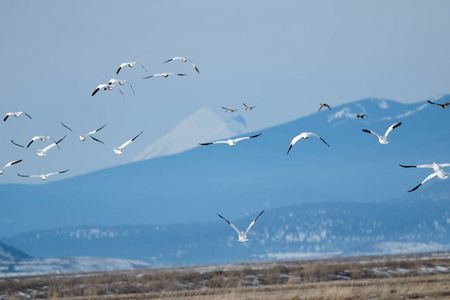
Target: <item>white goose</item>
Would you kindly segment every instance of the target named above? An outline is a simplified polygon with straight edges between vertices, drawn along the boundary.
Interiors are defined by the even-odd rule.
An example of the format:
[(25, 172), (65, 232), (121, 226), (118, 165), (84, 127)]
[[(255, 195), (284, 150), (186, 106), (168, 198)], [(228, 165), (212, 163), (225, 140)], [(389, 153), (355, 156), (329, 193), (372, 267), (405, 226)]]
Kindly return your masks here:
[(200, 73), (197, 67), (191, 60), (187, 59), (184, 57), (176, 57), (172, 58), (164, 62), (165, 63), (175, 60), (179, 60), (183, 62), (187, 62), (191, 63), (191, 64), (198, 73)]
[(392, 130), (396, 128), (402, 124), (401, 121), (390, 126), (387, 130), (384, 136), (381, 136), (376, 133), (376, 132), (366, 129), (361, 130), (364, 132), (365, 132), (373, 134), (377, 136), (380, 144), (388, 144), (387, 137)]
[(259, 133), (259, 134), (247, 137), (243, 137), (235, 139), (222, 140), (213, 142), (205, 143), (199, 143), (199, 145), (205, 145), (218, 144), (222, 143), (227, 144), (230, 146), (235, 146), (236, 143), (243, 140), (253, 138), (255, 138), (261, 135), (263, 133)]
[(40, 175), (24, 175), (18, 174), (18, 176), (23, 177), (37, 177), (43, 179), (41, 180), (46, 180), (49, 176), (59, 174), (64, 173), (68, 171), (68, 168), (67, 170), (56, 172), (54, 172), (46, 174), (41, 173)]
[(116, 83), (120, 85), (125, 85), (123, 84), (128, 83), (130, 86), (132, 90), (134, 95), (135, 95), (135, 92), (133, 87), (127, 80), (115, 79), (113, 79), (113, 78), (109, 80), (108, 85), (114, 85), (112, 84)]
[(142, 134), (143, 131), (141, 131), (138, 135), (122, 144), (121, 146), (117, 147), (111, 146), (97, 139), (92, 136), (90, 137), (96, 141), (108, 146), (112, 148), (113, 148), (114, 152), (119, 155), (122, 154), (123, 154), (123, 150), (121, 150), (132, 142), (138, 137)]
[[(42, 149), (31, 149), (37, 153), (37, 155), (42, 157), (46, 156), (46, 152), (55, 146), (63, 140), (66, 136), (66, 134), (64, 137), (57, 141), (53, 143)], [(21, 145), (16, 143), (12, 140), (11, 141), (12, 143), (17, 146), (21, 147), (25, 149), (30, 149)]]
[(32, 117), (25, 112), (21, 111), (17, 112), (8, 112), (5, 116), (3, 121), (5, 121), (10, 117), (8, 116), (13, 116), (17, 118), (21, 116), (23, 114), (27, 116), (28, 118), (32, 119)]
[(18, 160), (16, 160), (8, 163), (1, 169), (0, 170), (0, 174), (3, 174), (5, 169), (9, 167), (22, 161), (22, 159)]
[[(26, 148), (30, 148), (29, 147), (34, 141), (39, 140), (43, 141), (43, 142), (51, 139), (52, 140), (55, 142), (56, 142), (52, 137), (48, 136), (34, 136), (31, 140), (26, 147)], [(59, 146), (58, 147), (59, 149)]]
[(329, 147), (330, 147), (329, 144), (327, 144), (325, 140), (320, 137), (320, 136), (315, 133), (311, 132), (304, 132), (300, 134), (293, 138), (291, 142), (288, 150), (287, 153), (288, 154), (295, 143), (301, 139), (307, 139), (311, 136), (317, 137), (318, 138)]
[(124, 95), (120, 88), (118, 86), (107, 84), (101, 84), (99, 85), (98, 85), (91, 95), (92, 96), (93, 96), (100, 90), (107, 90), (111, 91), (115, 86), (118, 89), (122, 96), (123, 98), (124, 96)]
[(142, 78), (145, 79), (146, 79), (154, 77), (162, 76), (163, 78), (167, 78), (167, 77), (172, 75), (173, 77), (173, 75), (180, 76), (186, 76), (187, 74), (171, 73), (159, 73), (157, 74), (152, 75)]
[(95, 130), (89, 132), (85, 134), (84, 135), (77, 132), (73, 130), (67, 126), (65, 124), (61, 122), (62, 125), (66, 128), (78, 135), (80, 140), (83, 141), (85, 141), (87, 137), (99, 131), (105, 127), (106, 125), (106, 124), (99, 128)]
[(126, 63), (121, 63), (117, 71), (116, 72), (117, 75), (123, 67), (127, 66), (131, 68), (135, 65), (136, 65), (136, 64), (141, 66), (145, 71), (146, 72), (147, 72), (146, 68), (141, 64), (137, 62), (124, 62)]
[(442, 180), (447, 179), (450, 174), (450, 173), (448, 173), (444, 172), (443, 168), (445, 167), (449, 167), (450, 163), (438, 164), (434, 162), (432, 163), (434, 164), (428, 164), (413, 166), (407, 166), (399, 164), (401, 167), (408, 168), (431, 168), (435, 171), (427, 177), (422, 182), (412, 189), (407, 192), (411, 192), (414, 191), (418, 188), (424, 183), (430, 179), (436, 177)]
[(239, 231), (239, 229), (233, 224), (225, 218), (219, 214), (217, 213), (218, 216), (223, 219), (237, 232), (239, 236), (238, 241), (243, 243), (247, 241), (248, 241), (247, 234), (256, 221), (261, 215), (265, 210), (263, 210), (250, 224), (245, 232), (243, 231)]

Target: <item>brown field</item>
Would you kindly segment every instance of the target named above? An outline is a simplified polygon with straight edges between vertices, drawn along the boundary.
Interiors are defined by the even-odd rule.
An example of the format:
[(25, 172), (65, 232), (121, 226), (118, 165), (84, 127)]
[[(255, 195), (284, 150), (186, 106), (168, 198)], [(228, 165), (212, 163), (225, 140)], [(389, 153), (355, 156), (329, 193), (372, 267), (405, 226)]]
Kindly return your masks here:
[(434, 253), (430, 254), (378, 257), (365, 257), (302, 261), (253, 263), (190, 267), (139, 269), (130, 271), (73, 274), (4, 278), (0, 279), (0, 299), (112, 299), (265, 299), (439, 299), (450, 298), (450, 253)]

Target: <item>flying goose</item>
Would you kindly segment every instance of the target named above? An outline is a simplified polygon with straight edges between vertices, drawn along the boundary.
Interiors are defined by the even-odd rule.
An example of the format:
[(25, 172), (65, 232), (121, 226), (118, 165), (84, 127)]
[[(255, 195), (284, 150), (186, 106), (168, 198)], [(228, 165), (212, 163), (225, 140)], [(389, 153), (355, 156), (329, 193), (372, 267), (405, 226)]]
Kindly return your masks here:
[(238, 233), (239, 237), (238, 241), (243, 243), (247, 241), (248, 241), (247, 234), (256, 221), (261, 215), (265, 210), (265, 208), (250, 224), (245, 232), (243, 231), (239, 231), (239, 229), (233, 224), (225, 218), (219, 214), (217, 213), (218, 216), (223, 219)]
[[(55, 146), (63, 140), (66, 136), (66, 134), (64, 137), (57, 141), (53, 143), (42, 149), (31, 149), (32, 150), (36, 152), (38, 156), (44, 157), (45, 156), (47, 151)], [(16, 143), (12, 140), (11, 141), (12, 143), (17, 146), (21, 147), (25, 149), (29, 149), (21, 145)]]
[(5, 169), (9, 167), (22, 161), (22, 159), (18, 160), (16, 160), (8, 163), (1, 169), (0, 170), (0, 174), (3, 174)]
[(100, 90), (112, 90), (115, 86), (118, 89), (122, 96), (123, 98), (124, 96), (124, 95), (120, 88), (118, 86), (107, 84), (102, 84), (98, 85), (91, 95), (92, 96), (93, 96)]
[(112, 84), (116, 83), (120, 85), (125, 85), (123, 84), (128, 83), (132, 90), (134, 95), (135, 95), (135, 92), (133, 87), (127, 80), (115, 79), (114, 80), (113, 78), (109, 80), (108, 85), (114, 85)]
[(249, 107), (244, 103), (242, 104), (245, 106), (245, 110), (250, 111), (257, 106), (253, 106)]
[(68, 168), (67, 170), (56, 172), (54, 172), (46, 174), (41, 173), (40, 175), (24, 175), (18, 174), (18, 176), (23, 177), (37, 177), (43, 179), (41, 180), (46, 180), (48, 177), (52, 175), (64, 173), (68, 171)]
[(315, 133), (311, 132), (304, 132), (300, 134), (293, 138), (288, 149), (287, 153), (288, 155), (290, 151), (294, 144), (301, 139), (307, 139), (311, 136), (317, 137), (318, 138), (329, 147), (330, 147), (326, 142), (325, 140), (320, 137), (320, 136)]
[(85, 134), (84, 135), (77, 132), (73, 130), (67, 126), (63, 123), (61, 122), (62, 125), (66, 128), (78, 135), (80, 140), (83, 141), (85, 141), (87, 137), (99, 131), (105, 127), (106, 125), (106, 124), (101, 127), (97, 129), (92, 131)]
[(173, 58), (172, 58), (164, 62), (165, 63), (175, 60), (179, 60), (183, 62), (190, 62), (191, 64), (198, 73), (200, 73), (197, 67), (191, 60), (187, 59), (184, 57), (175, 57)]
[(318, 111), (320, 111), (323, 107), (327, 107), (330, 111), (331, 109), (331, 108), (328, 104), (324, 103), (320, 103), (320, 106)]
[(92, 136), (90, 137), (96, 141), (108, 146), (112, 148), (116, 154), (123, 154), (123, 153), (122, 149), (128, 145), (132, 142), (138, 137), (142, 134), (143, 131), (141, 131), (138, 135), (122, 144), (121, 146), (117, 147), (111, 146), (107, 144), (102, 141), (97, 139)]
[(399, 164), (401, 167), (408, 168), (431, 168), (435, 171), (427, 177), (422, 182), (412, 189), (407, 192), (411, 192), (414, 191), (418, 188), (424, 183), (430, 179), (436, 177), (442, 180), (447, 179), (450, 174), (450, 173), (448, 173), (444, 172), (443, 168), (445, 167), (449, 167), (450, 163), (438, 164), (434, 162), (432, 163), (434, 164), (427, 164), (414, 166), (407, 166)]
[(427, 99), (428, 103), (436, 105), (442, 108), (448, 108), (450, 104), (450, 102), (447, 102), (443, 104), (436, 103), (429, 100), (428, 101)]
[(145, 71), (146, 72), (147, 72), (146, 68), (141, 64), (137, 62), (124, 62), (126, 63), (121, 63), (117, 71), (116, 72), (117, 75), (123, 67), (127, 66), (131, 68), (135, 65), (136, 65), (136, 64), (141, 66)]
[(171, 75), (184, 76), (188, 75), (187, 74), (171, 73), (158, 73), (160, 74), (156, 74), (145, 77), (142, 79), (146, 79), (154, 77), (163, 76), (161, 77), (166, 78)]
[(261, 135), (263, 133), (259, 133), (259, 134), (247, 137), (243, 137), (235, 139), (222, 140), (213, 142), (205, 143), (199, 143), (199, 145), (206, 145), (217, 144), (222, 143), (230, 145), (228, 146), (233, 146), (238, 142), (242, 140), (253, 138), (255, 138)]
[(238, 110), (233, 109), (225, 108), (227, 107), (222, 107), (226, 112), (231, 113), (236, 111)]
[(21, 111), (17, 112), (8, 112), (5, 116), (3, 121), (6, 121), (7, 120), (9, 116), (13, 116), (17, 118), (21, 116), (23, 114), (27, 116), (28, 118), (32, 119), (32, 117), (25, 112)]
[[(54, 141), (55, 142), (56, 142), (52, 137), (48, 136), (34, 136), (31, 140), (26, 147), (26, 148), (30, 148), (29, 147), (34, 141), (39, 140), (43, 141), (50, 140), (50, 139)], [(58, 147), (59, 149), (59, 146)]]
[(363, 114), (359, 115), (356, 115), (356, 117), (360, 119), (364, 119), (365, 117), (369, 117), (367, 115)]
[(391, 131), (402, 124), (401, 121), (390, 126), (387, 130), (384, 136), (382, 136), (378, 135), (376, 132), (366, 129), (364, 129), (361, 131), (373, 134), (377, 136), (380, 144), (388, 144), (387, 137)]

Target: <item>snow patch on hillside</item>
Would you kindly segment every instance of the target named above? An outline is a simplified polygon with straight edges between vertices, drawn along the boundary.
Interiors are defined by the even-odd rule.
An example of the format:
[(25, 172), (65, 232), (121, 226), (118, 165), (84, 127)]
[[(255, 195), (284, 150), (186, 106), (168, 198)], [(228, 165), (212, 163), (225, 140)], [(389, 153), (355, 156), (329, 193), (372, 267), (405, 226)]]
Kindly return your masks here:
[(135, 260), (108, 258), (78, 257), (68, 257), (64, 258), (43, 258), (23, 259), (16, 263), (4, 264), (0, 264), (0, 277), (19, 276), (25, 276), (45, 274), (76, 273), (81, 272), (102, 271), (125, 270), (148, 268), (151, 266), (147, 263)]

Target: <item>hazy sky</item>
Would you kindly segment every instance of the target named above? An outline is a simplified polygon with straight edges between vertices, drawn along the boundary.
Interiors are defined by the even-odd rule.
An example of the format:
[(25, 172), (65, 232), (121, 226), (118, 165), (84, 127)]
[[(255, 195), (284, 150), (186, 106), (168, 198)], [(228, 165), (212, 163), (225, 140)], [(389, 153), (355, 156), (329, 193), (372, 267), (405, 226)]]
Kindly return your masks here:
[[(132, 161), (144, 148), (164, 135), (184, 119), (202, 107), (207, 106), (223, 117), (222, 106), (243, 110), (242, 102), (259, 107), (252, 116), (246, 115), (250, 131), (286, 122), (315, 112), (320, 102), (336, 105), (369, 97), (381, 97), (406, 102), (415, 102), (450, 92), (450, 1), (147, 1), (3, 1), (0, 5), (0, 50), (2, 55), (0, 116), (9, 111), (27, 111), (34, 119), (19, 118), (2, 122), (1, 157), (0, 165), (22, 157), (24, 162), (9, 174), (2, 175), (2, 182), (18, 181), (17, 172), (36, 173), (70, 169), (75, 174), (94, 169)], [(61, 121), (78, 131), (86, 132), (107, 124), (97, 138), (118, 146), (144, 129), (142, 136), (120, 156), (92, 140), (82, 143), (60, 125)], [(41, 158), (11, 144), (11, 139), (23, 144), (35, 135), (47, 135), (60, 138), (68, 134), (59, 151), (52, 149), (47, 157)], [(122, 87), (125, 99), (116, 91), (100, 92), (92, 98), (92, 92), (98, 84), (107, 82), (111, 78), (127, 79), (133, 84), (136, 95), (126, 86)], [(143, 81), (142, 76), (160, 72), (187, 73), (186, 77), (153, 78)], [(148, 69), (148, 74), (138, 67), (124, 69), (115, 76), (119, 63), (137, 60)], [(190, 65), (178, 61), (162, 64), (173, 56), (186, 56), (196, 63), (201, 73), (197, 74)]]

